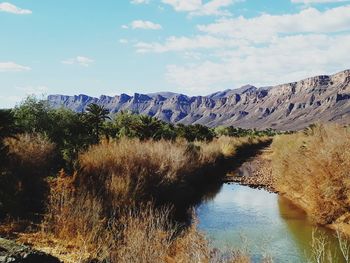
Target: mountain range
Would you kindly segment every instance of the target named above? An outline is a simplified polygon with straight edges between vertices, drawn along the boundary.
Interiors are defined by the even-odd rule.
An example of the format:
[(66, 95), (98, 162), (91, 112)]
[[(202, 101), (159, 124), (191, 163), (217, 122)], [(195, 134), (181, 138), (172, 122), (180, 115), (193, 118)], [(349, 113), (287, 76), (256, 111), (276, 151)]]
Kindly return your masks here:
[(48, 95), (48, 102), (54, 108), (65, 107), (77, 112), (84, 111), (89, 104), (94, 103), (101, 105), (110, 110), (111, 114), (123, 111), (127, 111), (156, 117), (167, 122), (189, 124), (201, 124), (213, 127), (220, 125), (262, 129), (271, 128), (279, 130), (297, 130), (317, 122), (336, 122), (342, 124), (350, 124), (350, 69), (331, 75), (324, 75), (308, 78), (297, 82), (267, 87), (244, 86), (238, 89), (230, 89), (205, 96), (187, 96), (183, 94), (168, 92), (145, 94), (136, 93), (132, 96), (123, 94), (112, 97), (103, 95), (97, 98), (81, 94), (76, 96), (56, 95)]

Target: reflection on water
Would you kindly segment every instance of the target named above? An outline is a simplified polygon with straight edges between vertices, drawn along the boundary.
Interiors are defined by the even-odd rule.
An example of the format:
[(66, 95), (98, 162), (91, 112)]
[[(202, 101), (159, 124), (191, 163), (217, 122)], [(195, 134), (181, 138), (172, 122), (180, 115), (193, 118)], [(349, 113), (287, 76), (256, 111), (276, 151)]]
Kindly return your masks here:
[[(223, 249), (231, 247), (236, 248), (248, 248), (255, 261), (259, 260), (266, 254), (271, 255), (276, 262), (306, 262), (309, 256), (312, 232), (314, 228), (307, 218), (303, 211), (294, 206), (286, 199), (275, 194), (270, 193), (263, 190), (252, 189), (248, 187), (235, 184), (224, 184), (220, 191), (213, 199), (204, 201), (197, 209), (197, 213), (199, 220), (199, 227), (202, 231), (206, 232), (214, 247)], [(324, 234), (329, 238), (333, 248), (337, 248), (337, 243), (332, 232), (322, 228), (318, 231)]]

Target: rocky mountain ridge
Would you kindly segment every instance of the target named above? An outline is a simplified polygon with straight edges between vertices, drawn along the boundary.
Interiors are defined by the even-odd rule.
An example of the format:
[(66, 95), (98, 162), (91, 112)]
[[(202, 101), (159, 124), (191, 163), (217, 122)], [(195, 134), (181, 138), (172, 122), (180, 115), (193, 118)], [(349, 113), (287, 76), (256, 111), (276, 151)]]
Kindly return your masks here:
[(61, 95), (48, 95), (48, 102), (53, 108), (65, 107), (77, 112), (83, 111), (91, 103), (96, 103), (105, 106), (112, 114), (121, 111), (128, 111), (153, 116), (165, 121), (174, 123), (193, 124), (197, 123), (213, 127), (220, 125), (231, 125), (244, 128), (256, 128), (260, 129), (271, 128), (282, 130), (297, 130), (316, 122), (335, 122), (343, 124), (350, 124), (350, 69), (329, 76), (325, 75), (308, 78), (300, 81), (275, 86), (258, 88), (250, 85), (245, 86), (239, 89), (227, 90), (211, 94), (207, 96), (189, 96), (168, 92), (145, 94), (136, 93), (132, 96), (125, 94), (112, 97), (103, 95), (98, 98), (91, 97), (86, 95), (69, 96)]

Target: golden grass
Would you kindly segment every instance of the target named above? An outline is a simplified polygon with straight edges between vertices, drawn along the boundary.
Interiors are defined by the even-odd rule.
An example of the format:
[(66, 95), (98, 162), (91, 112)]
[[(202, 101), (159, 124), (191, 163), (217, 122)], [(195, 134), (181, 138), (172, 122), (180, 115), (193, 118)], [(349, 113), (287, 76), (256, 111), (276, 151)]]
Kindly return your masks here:
[(350, 205), (350, 175), (349, 171), (350, 159), (350, 129), (335, 125), (331, 126), (318, 125), (301, 132), (290, 135), (282, 135), (275, 138), (272, 144), (273, 156), (272, 155), (273, 174), (276, 179), (276, 189), (285, 194), (304, 208), (315, 222), (323, 224), (328, 224), (333, 222), (348, 210)]
[(40, 134), (20, 134), (15, 137), (5, 138), (4, 140), (4, 144), (8, 149), (8, 153), (10, 157), (11, 162), (13, 162), (13, 165), (27, 169), (33, 170), (38, 169), (46, 169), (50, 166), (50, 162), (53, 158), (53, 152), (56, 146)]
[(187, 229), (179, 228), (173, 221), (171, 217), (171, 209), (163, 206), (156, 208), (153, 203), (158, 203), (159, 199), (176, 198), (173, 194), (177, 192), (178, 187), (185, 188), (189, 181), (197, 180), (199, 184), (205, 179), (202, 174), (198, 173), (203, 167), (214, 165), (220, 160), (234, 155), (237, 148), (243, 145), (258, 143), (258, 140), (229, 138), (225, 137), (209, 143), (188, 143), (182, 140), (174, 142), (164, 141), (140, 141), (136, 139), (123, 139), (115, 141), (102, 141), (99, 145), (93, 146), (86, 152), (80, 155), (79, 160), (80, 169), (72, 176), (67, 175), (61, 170), (59, 177), (50, 182), (51, 187), (50, 204), (42, 232), (61, 241), (65, 240), (75, 243), (71, 251), (81, 251), (80, 254), (110, 262), (233, 262), (248, 262), (249, 258), (242, 253), (237, 252), (231, 253), (230, 257), (220, 257), (210, 250), (208, 242), (202, 234), (197, 231), (195, 225)]

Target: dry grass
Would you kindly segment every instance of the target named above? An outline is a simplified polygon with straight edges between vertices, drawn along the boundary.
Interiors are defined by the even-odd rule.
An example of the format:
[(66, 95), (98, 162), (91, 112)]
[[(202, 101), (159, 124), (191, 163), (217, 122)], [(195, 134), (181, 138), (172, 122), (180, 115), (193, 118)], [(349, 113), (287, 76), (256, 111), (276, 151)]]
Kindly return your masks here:
[(185, 229), (172, 222), (170, 208), (155, 209), (150, 203), (137, 207), (120, 208), (113, 213), (114, 217), (107, 218), (103, 216), (102, 203), (86, 195), (73, 198), (75, 194), (71, 184), (72, 179), (61, 174), (60, 179), (56, 181), (51, 195), (52, 209), (48, 214), (47, 223), (43, 225), (43, 230), (41, 234), (22, 236), (22, 241), (33, 243), (38, 249), (43, 250), (59, 257), (67, 262), (84, 262), (88, 259), (105, 260), (112, 263), (145, 262), (153, 263), (198, 262), (223, 262), (242, 263), (249, 262), (249, 257), (241, 252), (232, 251), (230, 255), (225, 257), (218, 252), (213, 253), (205, 236), (196, 230), (196, 223)]
[[(10, 162), (12, 162), (13, 166), (20, 167), (31, 170), (39, 169), (41, 170), (45, 169), (47, 170), (50, 165), (53, 158), (53, 153), (56, 146), (47, 139), (41, 135), (37, 134), (20, 134), (15, 137), (11, 138), (6, 138), (4, 141), (4, 145), (8, 147), (8, 151)], [(43, 175), (47, 177), (47, 174)]]
[(326, 224), (332, 223), (349, 209), (350, 205), (350, 174), (349, 170), (350, 158), (350, 133), (349, 128), (345, 128), (338, 126), (328, 126), (318, 125), (296, 134), (278, 136), (274, 141), (272, 145), (273, 154), (272, 158), (273, 168), (273, 173), (276, 180), (276, 189), (285, 194), (304, 208), (308, 213), (317, 223)]
[(137, 140), (123, 139), (116, 141), (106, 141), (96, 146), (91, 147), (88, 151), (80, 156), (79, 163), (81, 168), (76, 178), (76, 183), (81, 188), (85, 188), (84, 192), (88, 192), (97, 195), (103, 194), (102, 200), (105, 201), (103, 207), (109, 210), (113, 210), (122, 205), (153, 199), (160, 200), (169, 200), (170, 196), (165, 193), (164, 189), (168, 189), (169, 193), (180, 186), (184, 187), (190, 181), (196, 181), (199, 183), (211, 178), (204, 178), (203, 173), (200, 172), (202, 168), (213, 166), (226, 157), (233, 156), (237, 147), (247, 144), (253, 144), (258, 142), (245, 139), (227, 138), (221, 138), (210, 143), (189, 143), (182, 141), (173, 142), (165, 141), (141, 141)]
[[(185, 188), (189, 181), (197, 180), (199, 182), (205, 178), (198, 171), (205, 167), (216, 164), (219, 160), (228, 156), (233, 156), (237, 147), (247, 144), (259, 143), (248, 139), (222, 138), (207, 144), (197, 142), (190, 144), (183, 141), (172, 142), (164, 141), (144, 141), (125, 139), (114, 141), (104, 141), (93, 147), (79, 157), (80, 170), (72, 176), (68, 176), (62, 170), (57, 179), (50, 181), (51, 191), (49, 208), (43, 228), (44, 237), (53, 237), (57, 240), (71, 242), (75, 245), (70, 250), (83, 255), (110, 262), (214, 262), (249, 262), (249, 257), (239, 252), (232, 252), (229, 257), (213, 253), (209, 248), (208, 242), (201, 233), (197, 231), (195, 225), (185, 229), (181, 228), (172, 222), (171, 209), (162, 206), (157, 208), (152, 204), (159, 202), (159, 199), (176, 198), (177, 189)], [(82, 262), (83, 258), (74, 258), (75, 262)]]
[(44, 178), (48, 176), (52, 162), (55, 145), (40, 135), (25, 134), (21, 134), (13, 138), (5, 138), (4, 143), (8, 150), (8, 161), (3, 171), (1, 171), (0, 184), (0, 214), (2, 218), (6, 216), (14, 218), (32, 217), (37, 213), (42, 212), (44, 208), (44, 203), (46, 199), (46, 194), (47, 190)]
[(169, 223), (169, 210), (165, 209), (161, 210), (155, 210), (150, 207), (144, 207), (143, 211), (125, 213), (119, 220), (111, 220), (105, 229), (100, 229), (99, 233), (100, 239), (91, 244), (87, 237), (81, 235), (75, 239), (64, 239), (42, 232), (34, 234), (22, 234), (19, 240), (28, 244), (34, 245), (35, 248), (46, 252), (58, 257), (66, 263), (97, 262), (102, 262), (96, 260), (105, 260), (103, 262), (118, 263), (142, 262), (151, 263), (191, 263), (195, 262), (202, 263), (247, 263), (251, 262), (250, 258), (245, 250), (239, 251), (228, 251), (224, 253), (211, 249), (208, 241), (203, 234), (198, 231), (195, 223), (189, 228), (177, 233), (180, 229), (176, 225)]
[(350, 246), (348, 237), (344, 236), (341, 232), (337, 230), (337, 239), (339, 246), (339, 254), (332, 248), (330, 240), (325, 235), (320, 233), (316, 228), (312, 233), (311, 248), (311, 252), (308, 258), (308, 263), (336, 263), (340, 262), (349, 263), (350, 261)]

